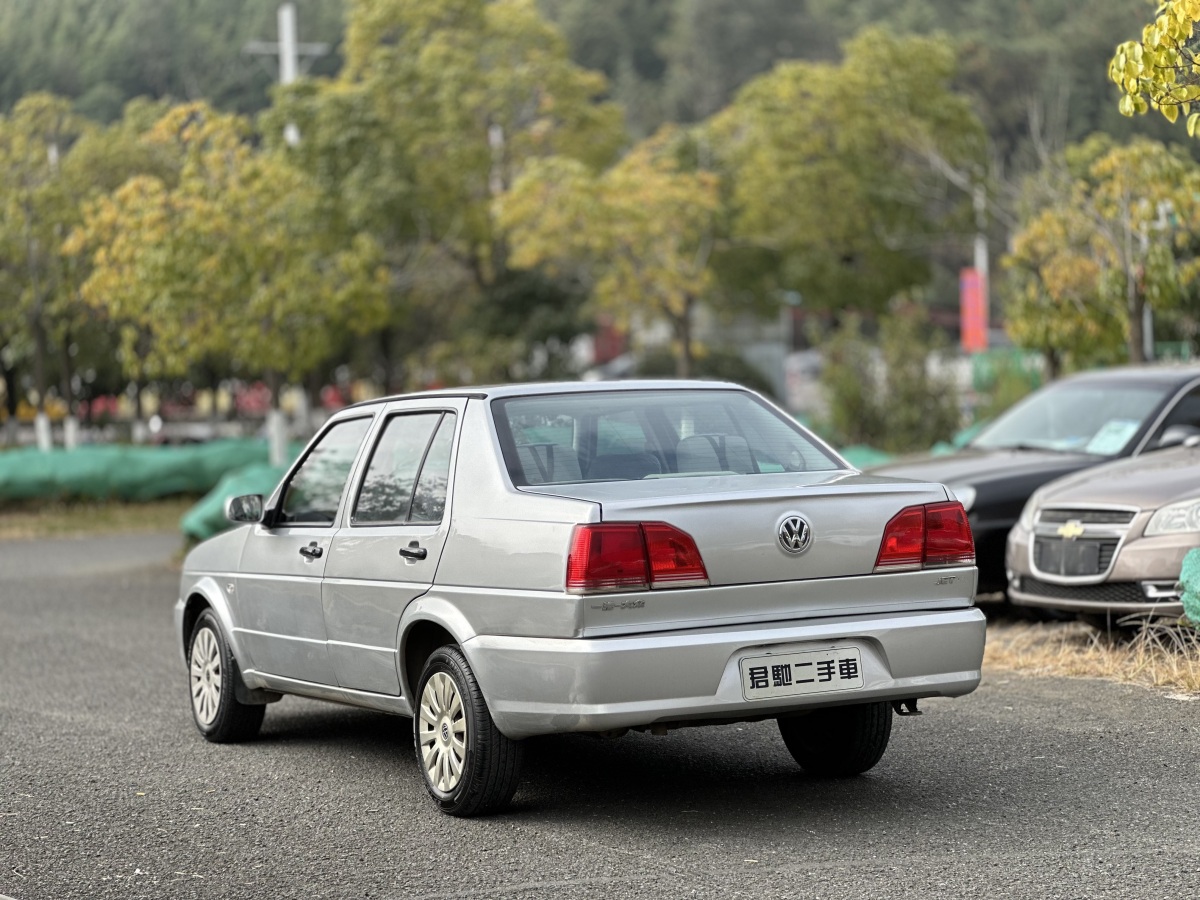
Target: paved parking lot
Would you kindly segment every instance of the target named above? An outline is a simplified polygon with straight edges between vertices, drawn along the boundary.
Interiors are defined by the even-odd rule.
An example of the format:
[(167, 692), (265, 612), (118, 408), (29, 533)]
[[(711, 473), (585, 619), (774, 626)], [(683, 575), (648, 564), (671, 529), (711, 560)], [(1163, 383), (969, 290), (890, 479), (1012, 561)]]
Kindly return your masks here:
[(407, 720), (290, 697), (270, 708), (260, 740), (241, 746), (208, 745), (194, 732), (169, 615), (176, 587), (171, 537), (0, 543), (0, 894), (19, 900), (71, 898), (840, 897), (1193, 898), (1200, 896), (1200, 780), (1196, 776), (1200, 706), (1133, 686), (988, 673), (979, 692), (961, 700), (925, 702), (923, 718), (897, 721), (890, 752), (868, 776), (841, 782), (814, 781), (794, 766), (771, 722), (628, 737), (613, 741), (574, 736), (533, 741), (513, 811), (473, 822), (447, 819), (428, 804), (416, 767)]

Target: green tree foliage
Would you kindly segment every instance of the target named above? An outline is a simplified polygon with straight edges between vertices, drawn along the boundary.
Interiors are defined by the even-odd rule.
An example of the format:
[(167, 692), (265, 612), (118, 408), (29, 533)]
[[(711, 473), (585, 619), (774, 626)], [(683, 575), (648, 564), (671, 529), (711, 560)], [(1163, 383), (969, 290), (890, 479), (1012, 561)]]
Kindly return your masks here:
[(879, 319), (878, 346), (864, 337), (861, 317), (848, 314), (826, 344), (826, 359), (821, 378), (829, 409), (828, 421), (823, 425), (838, 446), (866, 444), (895, 454), (927, 449), (939, 441), (949, 440), (961, 425), (958, 390), (952, 376), (931, 372), (930, 360), (946, 346), (930, 329), (922, 306), (905, 300)]
[(964, 170), (982, 169), (984, 134), (967, 101), (948, 89), (955, 68), (952, 47), (942, 40), (896, 37), (870, 29), (848, 43), (841, 64), (788, 63), (746, 85), (732, 105), (713, 119), (709, 131), (711, 144), (730, 176), (734, 242), (770, 254), (775, 288), (801, 292), (806, 306), (835, 309), (847, 304), (878, 310), (896, 293), (926, 282), (929, 276), (929, 248), (939, 235), (958, 227), (953, 214), (963, 210), (964, 193), (947, 187), (939, 162)]
[(347, 245), (332, 244), (322, 222), (323, 196), (306, 176), (278, 154), (255, 152), (247, 122), (196, 103), (170, 109), (145, 138), (153, 145), (176, 154), (180, 162), (176, 183), (151, 175), (139, 175), (90, 206), (82, 226), (67, 243), (66, 252), (91, 252), (94, 268), (81, 290), (86, 301), (122, 325), (123, 350), (128, 374), (159, 377), (184, 374), (190, 366), (207, 359), (229, 359), (244, 372), (301, 378), (327, 358), (342, 333), (366, 334), (381, 324), (385, 275), (376, 243), (364, 235)]
[(780, 61), (793, 59), (832, 60), (840, 39), (851, 36), (838, 29), (838, 17), (824, 17), (813, 13), (813, 4), (791, 0), (676, 0), (670, 29), (663, 41), (666, 68), (663, 87), (663, 111), (670, 119), (686, 122), (704, 120), (727, 106), (739, 88)]
[(1107, 139), (1099, 138), (1071, 149), (1062, 162), (1062, 176), (1022, 224), (1004, 264), (1011, 277), (1006, 319), (1009, 334), (1022, 346), (1044, 352), (1054, 376), (1065, 364), (1077, 367), (1120, 359), (1144, 360), (1143, 309), (1148, 306), (1158, 314), (1172, 309), (1196, 283), (1198, 266), (1191, 236), (1200, 224), (1200, 167), (1182, 152), (1149, 140), (1137, 140), (1126, 146), (1114, 146)]
[(556, 157), (528, 166), (511, 191), (498, 201), (499, 221), (513, 243), (512, 265), (531, 268), (545, 265), (553, 274), (574, 273), (588, 284), (598, 308), (611, 312), (622, 326), (664, 319), (671, 325), (678, 348), (678, 376), (687, 377), (692, 373), (694, 313), (714, 284), (709, 265), (720, 206), (717, 177), (711, 172), (681, 170), (675, 151), (678, 141), (670, 130), (638, 145), (612, 168), (597, 176), (579, 162)]
[[(524, 295), (530, 323), (536, 302), (546, 299), (547, 286), (511, 276), (506, 243), (494, 226), (491, 204), (533, 160), (550, 157), (572, 160), (589, 170), (610, 164), (624, 140), (621, 110), (603, 99), (607, 86), (603, 76), (572, 64), (563, 38), (539, 16), (532, 0), (354, 0), (349, 5), (345, 68), (337, 79), (314, 81), (280, 93), (277, 105), (264, 120), (267, 134), (279, 134), (285, 121), (295, 122), (304, 138), (294, 157), (337, 200), (333, 224), (352, 233), (366, 231), (380, 239), (390, 270), (391, 340), (384, 354), (389, 369), (397, 356), (425, 354), (408, 373), (387, 379), (394, 385), (430, 379), (421, 369), (436, 369), (440, 378), (456, 341), (465, 341), (462, 354), (482, 360), (469, 336), (478, 322), (496, 318), (479, 314), (500, 294), (510, 312)], [(522, 328), (507, 345), (524, 356), (537, 335)], [(468, 368), (471, 376), (529, 362), (518, 358)]]
[[(73, 100), (79, 112), (107, 122), (119, 117), (126, 100), (139, 96), (182, 100), (203, 98), (220, 107), (248, 111), (266, 106), (269, 86), (278, 78), (275, 62), (243, 54), (243, 45), (252, 40), (276, 41), (276, 0), (8, 0), (0, 6), (0, 110), (10, 109), (20, 96), (37, 91), (50, 91)], [(340, 35), (342, 0), (292, 0), (297, 6), (301, 41), (336, 43)], [(314, 72), (335, 72), (338, 58), (331, 56), (316, 62)]]
[[(0, 118), (0, 309), (0, 340), (5, 345), (6, 368), (15, 368), (19, 357), (31, 358), (39, 406), (44, 406), (49, 384), (50, 355), (54, 338), (78, 323), (71, 271), (58, 252), (62, 235), (74, 224), (84, 192), (94, 190), (91, 174), (71, 158), (91, 126), (71, 112), (69, 101), (47, 94), (31, 94), (19, 103), (8, 118)], [(105, 172), (94, 173), (102, 181)]]

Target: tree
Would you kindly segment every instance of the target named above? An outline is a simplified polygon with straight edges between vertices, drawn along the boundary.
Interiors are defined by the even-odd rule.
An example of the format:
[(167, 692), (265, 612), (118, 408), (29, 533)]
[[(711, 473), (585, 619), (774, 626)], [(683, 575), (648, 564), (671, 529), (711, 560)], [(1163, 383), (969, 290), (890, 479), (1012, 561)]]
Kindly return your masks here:
[(965, 214), (964, 194), (949, 187), (942, 173), (947, 167), (983, 175), (984, 135), (967, 99), (954, 94), (948, 86), (954, 70), (953, 48), (942, 40), (897, 37), (869, 29), (848, 43), (842, 64), (785, 63), (746, 86), (730, 107), (716, 116), (709, 125), (711, 145), (719, 150), (718, 164), (730, 177), (734, 243), (763, 250), (773, 258), (770, 274), (775, 290), (798, 291), (808, 306), (827, 309), (849, 304), (878, 311), (896, 293), (928, 281), (930, 248), (946, 233), (961, 228), (954, 214)]
[(46, 94), (34, 94), (24, 98), (0, 124), (0, 265), (8, 272), (0, 287), (8, 289), (0, 301), (7, 308), (5, 317), (10, 323), (21, 321), (30, 339), (39, 411), (43, 411), (49, 386), (48, 371), (52, 323), (70, 301), (70, 293), (58, 246), (65, 228), (69, 228), (77, 209), (62, 174), (62, 161), (87, 125), (71, 112), (68, 101)]
[(720, 202), (717, 177), (711, 172), (683, 170), (676, 155), (677, 135), (670, 129), (635, 147), (615, 166), (598, 176), (576, 161), (556, 157), (529, 166), (508, 194), (498, 200), (499, 221), (512, 243), (512, 265), (526, 267), (546, 266), (553, 274), (572, 273), (587, 283), (597, 308), (612, 312), (621, 325), (660, 318), (670, 323), (677, 345), (677, 375), (687, 378), (692, 373), (694, 350), (693, 327), (695, 310), (714, 285), (709, 263), (715, 238)]
[[(602, 76), (573, 65), (561, 35), (539, 16), (531, 0), (354, 0), (349, 8), (345, 68), (337, 79), (311, 82), (280, 93), (263, 126), (268, 136), (280, 133), (284, 121), (295, 121), (304, 137), (294, 158), (335, 199), (333, 226), (376, 236), (383, 249), (389, 270), (390, 321), (384, 337), (388, 381), (399, 388), (434, 369), (444, 372), (447, 348), (462, 340), (464, 350), (478, 350), (471, 334), (485, 317), (477, 311), (513, 288), (506, 243), (493, 221), (491, 203), (532, 160), (558, 155), (594, 169), (611, 163), (624, 139), (620, 109), (603, 99), (607, 86)], [(397, 373), (396, 355), (409, 359), (408, 374)], [(517, 358), (508, 365), (494, 359), (488, 370), (516, 368)], [(526, 294), (531, 303), (545, 295), (539, 288)], [(525, 355), (518, 339), (507, 345)], [(427, 354), (437, 347), (437, 361)]]
[(1075, 366), (1112, 360), (1124, 348), (1130, 361), (1146, 361), (1145, 346), (1154, 336), (1143, 332), (1146, 307), (1160, 313), (1173, 307), (1196, 278), (1196, 259), (1190, 236), (1200, 221), (1200, 167), (1183, 153), (1146, 139), (1115, 147), (1106, 139), (1098, 138), (1075, 148), (1058, 164), (1073, 172), (1055, 197), (1032, 214), (1017, 233), (1005, 265), (1013, 274), (1013, 293), (1007, 311), (1008, 330), (1019, 344), (1045, 352), (1054, 376), (1068, 357)]
[(323, 224), (324, 198), (307, 177), (278, 154), (255, 151), (247, 121), (217, 112), (200, 103), (172, 108), (146, 136), (151, 143), (177, 151), (182, 161), (176, 184), (152, 175), (137, 176), (89, 207), (83, 225), (67, 243), (67, 252), (90, 252), (93, 268), (81, 291), (88, 302), (122, 325), (124, 359), (130, 374), (160, 377), (184, 374), (190, 366), (211, 359), (225, 359), (244, 372), (266, 376), (277, 385), (279, 376), (299, 379), (328, 358), (342, 333), (367, 334), (381, 322), (384, 275), (377, 245), (365, 234), (345, 247), (331, 243)]
[(1146, 113), (1150, 109), (1158, 110), (1169, 122), (1174, 123), (1182, 113), (1186, 118), (1188, 134), (1194, 136), (1200, 124), (1200, 111), (1192, 112), (1192, 105), (1200, 100), (1200, 40), (1195, 31), (1200, 18), (1200, 0), (1167, 0), (1159, 6), (1155, 20), (1144, 27), (1141, 41), (1126, 41), (1118, 46), (1109, 66), (1109, 78), (1121, 88), (1120, 111), (1127, 116)]
[(879, 321), (878, 349), (863, 337), (863, 320), (855, 314), (846, 315), (826, 346), (826, 361), (820, 378), (828, 399), (829, 419), (826, 424), (836, 445), (868, 444), (894, 454), (927, 449), (938, 441), (948, 440), (959, 429), (961, 418), (958, 391), (952, 377), (932, 371), (931, 362), (945, 347), (945, 341), (929, 329), (925, 308), (907, 298), (900, 298)]

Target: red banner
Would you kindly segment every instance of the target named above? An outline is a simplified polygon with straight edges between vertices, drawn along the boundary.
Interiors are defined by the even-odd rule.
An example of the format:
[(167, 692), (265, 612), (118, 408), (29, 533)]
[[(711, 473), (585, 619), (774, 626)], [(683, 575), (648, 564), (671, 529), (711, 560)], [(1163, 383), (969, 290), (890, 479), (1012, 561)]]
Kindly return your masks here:
[(988, 346), (988, 329), (986, 296), (982, 276), (976, 268), (963, 268), (960, 273), (960, 323), (961, 347), (964, 353), (972, 353), (986, 350)]

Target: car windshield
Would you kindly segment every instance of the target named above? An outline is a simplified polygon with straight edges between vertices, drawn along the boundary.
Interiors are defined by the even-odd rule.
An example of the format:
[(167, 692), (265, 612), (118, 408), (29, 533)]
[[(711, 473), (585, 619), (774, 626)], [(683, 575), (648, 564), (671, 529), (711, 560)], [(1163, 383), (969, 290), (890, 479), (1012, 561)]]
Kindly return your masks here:
[(1160, 405), (1168, 389), (1160, 385), (1116, 386), (1109, 384), (1067, 382), (1050, 386), (1033, 394), (1007, 411), (985, 428), (969, 445), (981, 449), (1041, 449), (1065, 452), (1079, 452), (1103, 456), (1120, 456)]
[(739, 475), (840, 469), (843, 465), (799, 426), (746, 392), (734, 390), (651, 390), (553, 394), (497, 400), (492, 406), (507, 467), (515, 486), (705, 475)]

